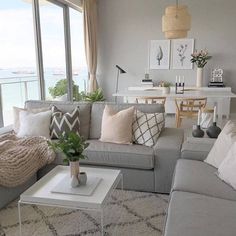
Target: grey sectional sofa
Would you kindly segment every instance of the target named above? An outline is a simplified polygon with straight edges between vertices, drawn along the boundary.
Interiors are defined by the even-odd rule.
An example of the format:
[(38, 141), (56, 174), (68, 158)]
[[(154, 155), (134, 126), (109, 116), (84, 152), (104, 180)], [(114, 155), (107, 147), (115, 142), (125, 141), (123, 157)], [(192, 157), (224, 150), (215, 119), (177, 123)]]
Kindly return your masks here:
[(182, 157), (177, 163), (174, 176), (165, 230), (165, 236), (236, 236), (236, 191), (230, 186), (219, 179), (216, 175), (217, 169), (203, 162), (211, 148), (214, 142), (204, 142), (202, 143), (185, 142), (183, 145)]
[[(88, 159), (81, 161), (82, 165), (107, 168), (116, 168), (121, 169), (124, 177), (124, 189), (168, 193), (170, 192), (173, 173), (177, 161), (180, 157), (184, 133), (181, 129), (169, 128), (165, 128), (161, 134), (156, 145), (152, 148), (139, 145), (122, 145), (107, 143), (103, 143), (99, 141), (101, 130), (101, 125), (103, 110), (106, 103), (82, 103), (39, 101), (27, 101), (25, 105), (26, 108), (35, 108), (50, 107), (53, 103), (64, 112), (73, 110), (78, 105), (80, 109), (81, 135), (85, 137), (90, 144), (85, 153), (87, 155)], [(133, 105), (142, 111), (147, 113), (158, 112), (164, 112), (164, 106), (157, 104), (110, 104), (116, 111), (121, 110)], [(59, 153), (54, 162), (38, 171), (37, 175), (38, 179), (44, 175), (58, 164), (63, 164), (61, 155)], [(0, 187), (0, 196), (5, 196), (7, 192), (12, 192), (11, 190)], [(18, 191), (7, 198), (9, 201), (18, 196), (21, 191)], [(0, 208), (7, 202), (0, 199)], [(21, 188), (22, 192), (25, 188)]]

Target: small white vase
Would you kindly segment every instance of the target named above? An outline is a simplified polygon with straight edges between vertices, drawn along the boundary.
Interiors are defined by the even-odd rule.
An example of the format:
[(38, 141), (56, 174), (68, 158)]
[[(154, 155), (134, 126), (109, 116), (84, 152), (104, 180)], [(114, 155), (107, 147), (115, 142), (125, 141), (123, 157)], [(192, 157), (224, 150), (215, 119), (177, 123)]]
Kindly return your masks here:
[(197, 68), (197, 74), (196, 87), (197, 87), (199, 88), (203, 86), (203, 68)]
[(162, 89), (163, 94), (169, 94), (170, 92), (170, 87), (163, 87), (163, 91)]
[(78, 174), (79, 184), (82, 185), (86, 185), (87, 180), (87, 176), (86, 172), (80, 172), (79, 176)]
[(72, 188), (76, 188), (79, 184), (79, 181), (77, 176), (73, 175), (71, 179), (71, 186)]

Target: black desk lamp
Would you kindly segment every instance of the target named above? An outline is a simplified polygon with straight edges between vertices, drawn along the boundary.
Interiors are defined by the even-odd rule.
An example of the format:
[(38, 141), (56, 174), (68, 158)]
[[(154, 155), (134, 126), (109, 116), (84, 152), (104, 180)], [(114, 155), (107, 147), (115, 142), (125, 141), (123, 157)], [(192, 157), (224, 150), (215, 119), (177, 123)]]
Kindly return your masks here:
[[(116, 64), (117, 72), (116, 87), (116, 94), (118, 92), (119, 78), (120, 74), (122, 74), (126, 73), (126, 71), (122, 69), (122, 68), (117, 65)], [(115, 96), (115, 101), (117, 104), (117, 96)]]

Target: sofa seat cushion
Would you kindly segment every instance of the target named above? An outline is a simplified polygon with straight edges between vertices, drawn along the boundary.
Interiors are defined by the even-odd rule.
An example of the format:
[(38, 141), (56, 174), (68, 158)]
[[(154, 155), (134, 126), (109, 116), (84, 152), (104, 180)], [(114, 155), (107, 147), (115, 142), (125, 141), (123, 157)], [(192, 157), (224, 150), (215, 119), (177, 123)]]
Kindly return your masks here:
[(205, 163), (200, 161), (186, 160), (180, 159), (177, 163), (175, 171), (175, 175), (173, 184), (172, 191), (182, 191), (201, 194), (214, 197), (231, 200), (236, 200), (236, 191), (230, 186), (218, 178), (217, 174), (216, 176), (217, 169)]
[(177, 191), (172, 193), (168, 211), (168, 215), (166, 223), (165, 236), (231, 236), (236, 235), (236, 226), (235, 222), (236, 214), (236, 202), (197, 194), (192, 193), (180, 192)]
[(81, 163), (87, 164), (100, 165), (131, 168), (142, 169), (154, 169), (154, 158), (153, 149), (145, 146), (137, 145), (125, 145), (109, 143), (105, 143), (97, 140), (87, 140), (90, 144), (84, 152), (86, 156), (87, 154), (88, 159), (82, 160)]

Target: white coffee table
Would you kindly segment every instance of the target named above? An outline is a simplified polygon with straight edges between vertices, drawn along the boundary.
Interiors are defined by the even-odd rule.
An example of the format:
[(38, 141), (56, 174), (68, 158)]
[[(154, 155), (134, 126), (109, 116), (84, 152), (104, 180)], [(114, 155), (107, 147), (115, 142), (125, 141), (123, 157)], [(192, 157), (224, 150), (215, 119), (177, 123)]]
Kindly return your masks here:
[(20, 231), (20, 235), (22, 235), (21, 218), (21, 204), (27, 204), (40, 205), (54, 207), (58, 207), (83, 210), (90, 211), (95, 211), (100, 212), (101, 218), (101, 235), (105, 234), (104, 233), (103, 228), (103, 214), (104, 206), (113, 190), (117, 187), (117, 186), (121, 181), (121, 187), (123, 190), (123, 177), (120, 170), (81, 167), (81, 171), (85, 171), (88, 176), (92, 176), (101, 178), (101, 181), (94, 191), (91, 196), (73, 195), (69, 194), (55, 193), (50, 192), (69, 172), (69, 167), (65, 166), (57, 166), (27, 190), (20, 195), (20, 199), (18, 203), (19, 223)]

